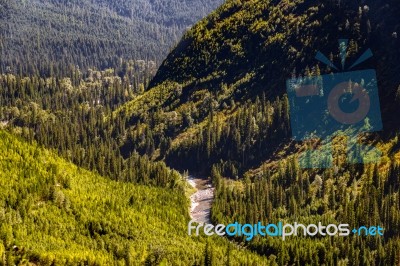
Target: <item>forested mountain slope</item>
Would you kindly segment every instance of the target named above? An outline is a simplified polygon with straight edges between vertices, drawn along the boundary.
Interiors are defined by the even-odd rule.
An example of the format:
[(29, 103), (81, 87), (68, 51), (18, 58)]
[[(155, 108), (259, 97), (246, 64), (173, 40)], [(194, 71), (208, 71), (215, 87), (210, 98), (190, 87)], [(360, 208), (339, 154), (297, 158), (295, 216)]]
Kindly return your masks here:
[[(157, 159), (161, 159), (174, 168), (211, 176), (216, 187), (216, 198), (212, 210), (213, 223), (238, 221), (242, 223), (256, 223), (260, 221), (280, 221), (330, 224), (348, 223), (352, 226), (382, 224), (385, 228), (384, 237), (314, 238), (298, 238), (283, 242), (279, 239), (257, 237), (245, 245), (264, 255), (277, 257), (280, 265), (395, 265), (399, 263), (400, 237), (397, 229), (400, 223), (399, 125), (397, 116), (400, 96), (400, 53), (398, 49), (400, 42), (400, 3), (394, 0), (366, 1), (271, 0), (247, 1), (233, 0), (227, 2), (191, 29), (162, 64), (148, 91), (115, 111), (114, 116), (124, 123), (124, 128), (114, 128), (114, 135), (124, 134), (125, 138), (120, 151), (127, 156), (134, 150)], [(383, 153), (380, 163), (351, 165), (346, 162), (346, 139), (338, 138), (333, 141), (333, 155), (334, 167), (326, 169), (301, 169), (297, 160), (300, 152), (307, 146), (316, 147), (318, 143), (305, 143), (292, 141), (289, 117), (289, 103), (286, 93), (286, 80), (293, 77), (308, 76), (340, 72), (330, 68), (314, 59), (319, 50), (337, 65), (341, 65), (338, 39), (350, 39), (346, 67), (353, 63), (370, 47), (375, 57), (351, 70), (376, 69), (383, 122), (383, 132), (361, 136), (360, 141), (376, 145)], [(152, 143), (152, 149), (148, 149), (148, 143)]]
[(30, 145), (4, 131), (0, 130), (0, 211), (0, 264), (5, 265), (26, 265), (30, 263), (37, 265), (156, 265), (182, 264), (187, 265), (198, 265), (211, 262), (222, 263), (230, 259), (234, 265), (249, 263), (256, 265), (266, 265), (267, 261), (247, 251), (239, 250), (222, 238), (213, 238), (207, 245), (204, 237), (192, 238), (187, 235), (186, 221), (188, 221), (188, 201), (182, 190), (174, 189), (151, 188), (130, 183), (111, 181), (98, 175), (80, 168), (35, 145)]
[(60, 1), (35, 0), (31, 1), (17, 0), (0, 0), (0, 40), (1, 72), (10, 71), (14, 73), (33, 74), (41, 73), (51, 75), (60, 71), (65, 73), (70, 65), (76, 65), (85, 70), (89, 67), (95, 67), (99, 69), (116, 66), (121, 59), (128, 60), (152, 60), (158, 63), (162, 60), (188, 27), (217, 7), (222, 2), (218, 0), (183, 1), (165, 0), (150, 1), (146, 0), (113, 1), (108, 0)]
[[(158, 125), (151, 134), (159, 148), (164, 140), (169, 138), (172, 142), (167, 145), (175, 155), (165, 157), (172, 163), (179, 158), (184, 160), (189, 152), (184, 152), (188, 145), (182, 144), (182, 140), (189, 139), (201, 129), (205, 130), (208, 119), (220, 119), (228, 129), (232, 123), (239, 124), (234, 127), (244, 129), (252, 123), (259, 128), (258, 132), (246, 133), (240, 130), (240, 141), (235, 131), (230, 137), (226, 130), (215, 130), (220, 132), (213, 141), (214, 135), (210, 134), (210, 143), (193, 153), (204, 152), (199, 158), (204, 159), (204, 153), (215, 155), (217, 161), (222, 158), (214, 153), (206, 150), (217, 146), (218, 139), (235, 138), (236, 146), (227, 145), (227, 149), (236, 149), (221, 159), (227, 160), (242, 158), (238, 164), (244, 164), (240, 149), (252, 154), (250, 146), (257, 146), (262, 155), (257, 158), (263, 159), (276, 148), (268, 135), (268, 127), (277, 140), (290, 137), (290, 129), (288, 123), (288, 105), (285, 94), (286, 88), (286, 80), (294, 76), (331, 73), (332, 69), (316, 60), (315, 56), (320, 50), (336, 63), (340, 62), (338, 47), (338, 40), (345, 37), (350, 40), (347, 58), (347, 67), (370, 47), (375, 57), (352, 70), (373, 68), (377, 70), (380, 96), (385, 129), (400, 128), (393, 115), (399, 102), (400, 68), (399, 38), (397, 33), (400, 26), (400, 2), (391, 0), (373, 1), (232, 1), (226, 3), (190, 30), (162, 64), (151, 84), (150, 89), (146, 94), (123, 107), (118, 114), (127, 121), (127, 126), (136, 127), (138, 121)], [(132, 145), (138, 149), (132, 128), (131, 139), (128, 138), (126, 146)], [(156, 116), (146, 120), (146, 113), (161, 113), (162, 120)], [(176, 145), (185, 145), (179, 148), (182, 158), (174, 152)], [(252, 112), (255, 120), (251, 122), (248, 112)], [(255, 103), (254, 108), (245, 108)], [(239, 112), (243, 107), (247, 113)], [(390, 135), (390, 129), (383, 132)], [(253, 165), (261, 162), (253, 161)]]
[[(164, 163), (174, 168), (211, 177), (215, 186), (215, 201), (212, 208), (212, 223), (292, 222), (333, 224), (348, 223), (353, 227), (380, 225), (385, 227), (384, 237), (351, 236), (347, 237), (298, 237), (284, 242), (280, 239), (256, 236), (250, 243), (237, 237), (236, 242), (282, 265), (399, 265), (400, 251), (400, 179), (399, 124), (395, 117), (400, 98), (399, 48), (400, 3), (396, 0), (343, 0), (339, 1), (305, 0), (230, 0), (193, 27), (164, 61), (150, 87), (143, 93), (143, 80), (133, 83), (135, 64), (126, 64), (109, 58), (110, 53), (96, 50), (94, 58), (77, 56), (78, 60), (88, 60), (82, 67), (111, 65), (118, 68), (85, 75), (75, 68), (68, 77), (43, 77), (35, 74), (40, 64), (33, 63), (32, 75), (1, 75), (0, 126), (31, 141), (57, 150), (59, 154), (81, 166), (122, 182), (132, 182), (138, 185), (126, 184), (128, 191), (146, 185), (159, 188), (144, 188), (138, 195), (160, 191), (154, 198), (156, 204), (165, 191), (169, 196), (160, 202), (174, 208), (161, 214), (149, 207), (145, 211), (169, 220), (180, 247), (188, 256), (173, 252), (175, 242), (168, 243), (169, 235), (149, 237), (150, 242), (166, 244), (166, 250), (145, 251), (138, 261), (149, 259), (150, 264), (163, 259), (170, 261), (184, 258), (184, 263), (201, 263), (210, 259), (210, 248), (197, 248), (185, 234), (186, 213), (177, 172), (168, 169)], [(374, 68), (377, 72), (384, 127), (383, 133), (362, 136), (360, 140), (380, 148), (383, 155), (380, 163), (348, 165), (345, 156), (345, 139), (339, 137), (333, 141), (334, 168), (302, 170), (297, 161), (300, 150), (318, 143), (301, 143), (292, 141), (285, 81), (293, 76), (326, 74), (334, 71), (314, 59), (319, 50), (340, 66), (338, 43), (339, 38), (350, 38), (347, 62), (354, 62), (367, 48), (371, 48), (375, 57), (352, 70)], [(125, 2), (111, 7), (104, 3), (94, 17), (111, 12), (107, 18), (129, 20), (129, 12), (124, 9)], [(79, 231), (85, 236), (93, 234), (93, 238), (106, 234), (104, 242), (109, 243), (107, 226), (95, 215), (87, 230)], [(114, 195), (126, 195), (125, 184), (106, 181), (94, 174), (89, 178), (81, 177), (78, 171), (76, 180), (104, 180), (89, 185), (106, 182), (105, 187), (116, 186)], [(4, 171), (24, 169), (23, 161), (6, 157)], [(105, 244), (104, 261), (124, 258), (118, 247), (110, 256), (112, 244)], [(81, 19), (91, 18), (78, 8), (93, 2), (70, 2), (69, 13), (76, 8)], [(25, 200), (7, 200), (3, 205), (18, 211), (23, 218), (24, 209), (16, 203)], [(65, 197), (74, 192), (63, 186), (61, 181), (51, 183), (48, 176), (49, 183), (61, 189)], [(133, 228), (134, 242), (148, 227), (139, 217), (141, 234)], [(128, 203), (117, 196), (115, 205), (105, 202), (113, 210)], [(31, 2), (45, 7), (62, 6), (60, 2), (37, 2)], [(110, 29), (104, 24), (93, 27), (96, 36), (102, 36), (102, 29)], [(126, 223), (116, 220), (121, 227), (113, 230), (124, 236)], [(252, 254), (245, 261), (239, 253), (234, 261), (246, 263), (254, 259)], [(51, 64), (43, 63), (44, 72), (52, 76)], [(166, 25), (177, 23), (162, 17), (157, 21)], [(37, 185), (41, 195), (47, 195), (48, 187)], [(2, 6), (2, 18), (14, 14)], [(215, 247), (216, 254), (229, 253), (227, 249)], [(142, 213), (136, 207), (134, 198), (132, 216)], [(224, 263), (229, 259), (217, 254), (216, 261)], [(97, 248), (90, 252), (103, 252), (100, 240)], [(95, 190), (91, 193), (104, 196), (105, 190)], [(10, 250), (15, 243), (5, 242), (5, 249)], [(78, 50), (88, 46), (72, 42)], [(101, 213), (97, 207), (103, 203), (96, 203), (92, 212)], [(161, 228), (146, 216), (153, 228)], [(78, 202), (82, 193), (72, 195)], [(80, 214), (72, 213), (77, 219), (86, 215)], [(89, 188), (80, 184), (75, 189)], [(52, 156), (43, 156), (44, 163)], [(84, 208), (77, 202), (71, 205)], [(34, 245), (27, 243), (16, 247)], [(50, 197), (51, 206), (56, 205)]]
[[(206, 19), (200, 22), (184, 36), (178, 47), (168, 55), (152, 84), (157, 84), (168, 79), (183, 83), (193, 79), (197, 80), (197, 86), (208, 86), (217, 85), (222, 82), (229, 84), (252, 72), (254, 76), (247, 84), (255, 84), (256, 88), (266, 91), (274, 90), (279, 95), (286, 89), (282, 85), (291, 74), (302, 74), (307, 67), (310, 69), (318, 64), (314, 58), (318, 49), (331, 57), (335, 63), (339, 59), (338, 48), (338, 40), (346, 38), (351, 40), (347, 61), (348, 65), (367, 48), (371, 48), (374, 52), (375, 61), (364, 67), (374, 66), (383, 73), (383, 65), (393, 67), (388, 74), (395, 73), (400, 69), (397, 64), (398, 54), (395, 48), (400, 43), (397, 34), (399, 30), (399, 2), (392, 0), (370, 1), (332, 1), (229, 1)], [(328, 68), (321, 64), (321, 71), (326, 72)], [(247, 89), (248, 93), (254, 93), (254, 89)], [(209, 82), (200, 82), (208, 77)]]

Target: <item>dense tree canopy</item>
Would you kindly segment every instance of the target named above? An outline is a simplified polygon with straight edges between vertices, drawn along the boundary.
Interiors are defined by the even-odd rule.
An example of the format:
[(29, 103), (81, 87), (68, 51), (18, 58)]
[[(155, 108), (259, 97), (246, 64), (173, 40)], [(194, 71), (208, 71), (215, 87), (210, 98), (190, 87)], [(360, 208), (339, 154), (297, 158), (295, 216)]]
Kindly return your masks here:
[[(18, 231), (8, 223), (2, 229), (3, 251), (15, 261), (26, 259), (35, 262), (44, 260), (45, 252), (18, 237), (35, 227), (27, 214), (42, 203), (50, 205), (39, 224), (45, 243), (50, 226), (45, 222), (57, 211), (65, 226), (76, 226), (82, 242), (71, 242), (74, 250), (83, 245), (90, 254), (98, 254), (102, 265), (112, 260), (130, 261), (131, 248), (134, 262), (160, 263), (180, 260), (192, 264), (216, 265), (225, 263), (260, 264), (263, 258), (274, 265), (399, 265), (400, 185), (399, 123), (396, 116), (400, 98), (399, 14), (400, 6), (397, 0), (333, 1), (314, 1), (230, 0), (189, 30), (163, 63), (152, 82), (158, 50), (174, 32), (183, 30), (193, 13), (188, 12), (189, 2), (169, 6), (163, 1), (145, 2), (141, 10), (129, 8), (131, 1), (37, 1), (25, 22), (35, 20), (35, 31), (25, 25), (17, 30), (18, 13), (33, 3), (22, 1), (17, 3), (2, 0), (0, 12), (9, 15), (8, 23), (1, 23), (2, 74), (0, 78), (0, 126), (12, 134), (2, 133), (7, 141), (0, 143), (12, 155), (3, 162), (6, 176), (16, 175), (16, 179), (33, 178), (34, 188), (18, 181), (16, 193), (9, 187), (4, 188), (4, 208), (16, 219), (22, 219), (26, 229)], [(307, 148), (322, 146), (320, 142), (294, 142), (291, 138), (289, 106), (285, 83), (288, 78), (332, 73), (332, 69), (316, 62), (315, 55), (319, 49), (338, 63), (338, 38), (349, 38), (348, 61), (354, 61), (366, 48), (371, 48), (376, 58), (355, 69), (373, 68), (377, 70), (384, 128), (383, 132), (360, 136), (359, 142), (376, 145), (382, 152), (381, 163), (352, 166), (346, 163), (344, 138), (333, 140), (333, 168), (308, 170), (299, 168), (298, 155)], [(310, 223), (348, 223), (352, 226), (382, 225), (386, 229), (383, 237), (352, 236), (345, 238), (296, 238), (283, 242), (279, 239), (257, 237), (248, 243), (239, 237), (231, 240), (236, 244), (228, 245), (225, 238), (206, 242), (203, 238), (193, 242), (184, 236), (188, 216), (181, 175), (167, 166), (211, 178), (216, 189), (211, 218), (213, 223), (247, 223), (284, 221)], [(131, 228), (120, 220), (123, 206), (141, 227), (148, 218), (153, 226), (161, 218), (170, 220), (176, 240), (169, 242), (165, 232), (156, 240), (153, 234), (147, 242), (140, 237), (138, 228)], [(50, 149), (65, 159), (46, 159), (49, 153), (40, 150), (42, 160), (26, 166), (17, 156), (36, 158), (37, 144)], [(231, 248), (240, 245), (265, 257), (261, 258), (245, 250), (231, 257)], [(17, 242), (36, 252), (15, 252), (10, 249)], [(90, 197), (83, 198), (74, 184), (79, 183), (83, 189), (94, 190)], [(110, 187), (123, 196), (99, 199)], [(84, 220), (81, 227), (70, 219), (72, 214)], [(147, 32), (138, 41), (131, 38), (142, 30)], [(106, 207), (112, 210), (111, 216), (99, 216)], [(88, 212), (83, 205), (96, 198)], [(155, 18), (154, 14), (166, 9), (171, 11)], [(64, 181), (63, 169), (73, 173)], [(162, 213), (155, 209), (162, 203), (166, 203)], [(30, 145), (15, 139), (16, 135), (23, 137)], [(63, 160), (68, 160), (85, 169), (77, 168)], [(168, 244), (168, 248), (161, 248), (153, 243)], [(154, 48), (151, 38), (161, 40)], [(42, 57), (36, 50), (46, 50), (46, 56)], [(144, 23), (143, 27), (132, 26), (138, 21)], [(112, 238), (127, 244), (118, 246)], [(55, 166), (49, 166), (41, 161), (51, 161)], [(145, 205), (137, 203), (145, 195)], [(45, 29), (57, 34), (43, 34)], [(56, 238), (64, 235), (56, 230)], [(91, 256), (82, 259), (91, 263)], [(196, 2), (196, 12), (202, 11)], [(70, 253), (62, 248), (62, 255)], [(73, 259), (82, 257), (69, 254)], [(162, 29), (171, 30), (167, 35)]]
[(206, 15), (220, 4), (220, 0), (177, 1), (169, 0), (158, 0), (154, 1), (142, 0), (117, 1), (105, 0), (63, 1), (19, 1), (4, 0), (0, 1), (0, 71), (21, 74), (40, 74), (50, 76), (59, 73), (65, 75), (69, 67), (78, 65), (84, 72), (89, 68), (103, 69), (116, 66), (120, 60), (152, 60), (159, 64), (185, 31), (198, 20)]

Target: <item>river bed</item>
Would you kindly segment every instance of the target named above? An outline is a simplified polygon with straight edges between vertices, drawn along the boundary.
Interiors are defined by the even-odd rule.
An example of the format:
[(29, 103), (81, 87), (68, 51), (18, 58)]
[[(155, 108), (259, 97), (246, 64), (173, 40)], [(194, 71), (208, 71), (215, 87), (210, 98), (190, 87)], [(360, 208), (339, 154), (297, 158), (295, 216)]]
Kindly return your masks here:
[(195, 193), (190, 196), (191, 205), (190, 212), (191, 219), (196, 222), (201, 223), (211, 223), (210, 218), (211, 208), (214, 197), (214, 189), (211, 184), (209, 180), (189, 176), (186, 181), (193, 187), (197, 189)]

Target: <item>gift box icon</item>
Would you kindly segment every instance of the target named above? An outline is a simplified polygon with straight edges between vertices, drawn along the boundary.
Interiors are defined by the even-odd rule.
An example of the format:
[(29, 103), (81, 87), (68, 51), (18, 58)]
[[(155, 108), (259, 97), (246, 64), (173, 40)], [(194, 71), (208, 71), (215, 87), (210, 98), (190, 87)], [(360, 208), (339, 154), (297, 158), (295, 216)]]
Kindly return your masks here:
[[(294, 78), (287, 81), (287, 92), (289, 101), (291, 125), (293, 138), (299, 141), (317, 138), (321, 139), (321, 148), (317, 150), (308, 150), (300, 155), (299, 161), (302, 168), (327, 168), (332, 167), (332, 154), (331, 141), (333, 137), (340, 134), (347, 136), (347, 162), (352, 163), (367, 163), (380, 161), (381, 152), (373, 147), (359, 144), (356, 137), (361, 133), (382, 131), (382, 124), (377, 81), (375, 69), (341, 72), (318, 76)], [(342, 58), (342, 66), (344, 70), (348, 40), (339, 40), (339, 46)], [(372, 52), (368, 50), (351, 66), (349, 70), (372, 56)], [(326, 57), (318, 52), (317, 59), (333, 68), (338, 70)]]

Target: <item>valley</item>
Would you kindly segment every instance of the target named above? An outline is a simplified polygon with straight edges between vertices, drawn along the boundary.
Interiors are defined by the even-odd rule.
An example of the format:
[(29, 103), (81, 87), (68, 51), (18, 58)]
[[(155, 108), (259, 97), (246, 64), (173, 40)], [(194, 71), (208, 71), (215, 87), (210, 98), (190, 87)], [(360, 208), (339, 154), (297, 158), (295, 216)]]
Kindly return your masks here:
[[(400, 265), (400, 124), (396, 116), (400, 100), (400, 39), (396, 37), (400, 29), (400, 2), (396, 0), (335, 1), (273, 0), (226, 1), (202, 0), (177, 2), (168, 0), (113, 1), (105, 0), (62, 1), (50, 0), (20, 1), (0, 0), (0, 265), (281, 265)], [(333, 168), (302, 168), (298, 161), (302, 151), (320, 147), (320, 141), (293, 141), (291, 110), (293, 100), (287, 94), (286, 81), (291, 78), (333, 75), (339, 71), (317, 61), (314, 56), (321, 51), (336, 65), (354, 63), (369, 48), (375, 56), (350, 70), (375, 69), (384, 130), (359, 135), (359, 144), (372, 145), (382, 151), (381, 162), (350, 164), (347, 160), (345, 140), (339, 136), (332, 141)], [(383, 236), (319, 237), (293, 237), (289, 241), (257, 235), (248, 242), (243, 236), (227, 237), (188, 236), (187, 225), (191, 219), (199, 223), (226, 224), (234, 222), (245, 224), (287, 222), (337, 224), (345, 223), (354, 228), (377, 225), (385, 228)], [(347, 51), (338, 50), (338, 39), (349, 39)], [(372, 126), (366, 118), (362, 123)]]

